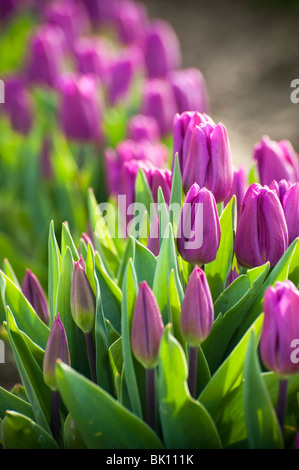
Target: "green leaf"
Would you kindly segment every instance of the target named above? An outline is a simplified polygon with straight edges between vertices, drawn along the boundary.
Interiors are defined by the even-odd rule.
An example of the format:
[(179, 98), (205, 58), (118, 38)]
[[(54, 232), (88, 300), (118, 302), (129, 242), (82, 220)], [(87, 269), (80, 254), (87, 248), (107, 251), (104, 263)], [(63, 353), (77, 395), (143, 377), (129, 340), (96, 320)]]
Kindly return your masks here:
[(49, 306), (51, 321), (54, 322), (54, 317), (57, 312), (57, 295), (59, 278), (61, 265), (62, 261), (61, 256), (55, 234), (54, 223), (55, 222), (51, 221), (50, 225), (48, 245), (48, 270), (49, 268), (48, 277), (48, 288)]
[(182, 203), (182, 196), (183, 192), (182, 183), (182, 177), (179, 164), (177, 152), (175, 156), (174, 165), (172, 179), (172, 185), (171, 192), (169, 214), (170, 212), (170, 220), (172, 224), (175, 235), (177, 232), (180, 215), (180, 211)]
[(133, 257), (133, 261), (136, 274), (137, 278), (138, 286), (142, 281), (146, 281), (152, 290), (153, 285), (154, 277), (157, 264), (157, 260), (150, 250), (149, 250), (144, 246), (136, 240), (135, 243), (135, 248)]
[(221, 236), (220, 243), (216, 258), (213, 262), (205, 265), (205, 271), (211, 291), (213, 300), (215, 301), (225, 288), (227, 277), (231, 268), (234, 250), (233, 246), (234, 240), (236, 212), (236, 198), (233, 197), (222, 213), (220, 218)]
[(292, 281), (298, 288), (299, 284), (299, 245), (297, 242), (291, 261), (289, 268), (289, 270), (288, 279)]
[(154, 203), (154, 202), (151, 190), (148, 183), (146, 176), (143, 170), (140, 168), (138, 171), (135, 184), (135, 202), (138, 204), (142, 204), (145, 208), (148, 214), (151, 214), (151, 207)]
[(183, 449), (185, 448), (194, 449), (221, 448), (221, 443), (214, 422), (203, 405), (190, 397), (187, 385), (187, 379), (188, 369), (186, 359), (183, 351), (179, 343), (170, 333), (170, 324), (165, 329), (161, 342), (160, 348), (158, 368), (158, 390), (160, 415), (163, 437), (166, 448), (175, 449)]
[(245, 359), (244, 370), (244, 404), (245, 418), (248, 435), (248, 440), (250, 448), (257, 449), (281, 449), (284, 447), (280, 427), (262, 376), (257, 354), (257, 337), (252, 329), (249, 340)]
[(31, 405), (26, 401), (18, 397), (14, 394), (8, 391), (1, 387), (0, 388), (0, 416), (3, 420), (7, 410), (12, 410), (24, 414), (30, 418), (34, 418), (34, 416)]
[(3, 304), (6, 306), (8, 305), (13, 312), (17, 323), (22, 331), (37, 344), (44, 349), (47, 343), (49, 333), (49, 329), (38, 316), (31, 305), (22, 293), (20, 289), (0, 270), (0, 286)]
[(21, 290), (21, 287), (18, 280), (16, 275), (12, 267), (7, 259), (4, 259), (3, 262), (3, 271), (12, 282)]
[(66, 406), (69, 410), (79, 431), (89, 449), (157, 449), (162, 448), (162, 444), (156, 434), (141, 420), (121, 405), (105, 391), (61, 362), (57, 364), (56, 373), (59, 391)]
[(179, 273), (176, 250), (171, 223), (169, 223), (165, 232), (161, 247), (155, 272), (153, 287), (153, 291), (156, 298), (165, 324), (169, 322), (168, 292), (168, 288), (172, 269), (180, 302), (182, 302), (184, 295)]
[(79, 255), (77, 249), (70, 232), (69, 227), (67, 222), (62, 223), (61, 242), (61, 254), (62, 258), (64, 257), (67, 247), (71, 250), (74, 261), (78, 261), (79, 259)]
[(48, 433), (41, 427), (29, 418), (20, 413), (13, 411), (7, 411), (6, 416), (3, 421), (2, 426), (4, 449), (58, 449), (58, 445), (49, 433)]
[(177, 340), (178, 340), (181, 345), (183, 349), (185, 354), (187, 353), (187, 346), (185, 341), (182, 336), (181, 331), (180, 323), (181, 311), (181, 303), (179, 295), (177, 289), (175, 281), (174, 271), (172, 268), (170, 275), (168, 291), (169, 320), (172, 326), (172, 333)]

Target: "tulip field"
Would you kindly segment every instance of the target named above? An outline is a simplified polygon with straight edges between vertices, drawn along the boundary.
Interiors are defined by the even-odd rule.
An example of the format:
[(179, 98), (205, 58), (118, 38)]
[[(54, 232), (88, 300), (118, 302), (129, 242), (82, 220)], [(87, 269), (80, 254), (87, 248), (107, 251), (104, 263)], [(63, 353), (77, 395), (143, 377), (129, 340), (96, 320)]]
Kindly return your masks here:
[[(144, 3), (132, 0), (1, 0), (0, 7), (0, 449), (69, 449), (144, 450), (257, 449), (299, 449), (299, 156), (288, 139), (275, 140), (261, 131), (260, 142), (253, 142), (253, 154), (248, 166), (236, 166), (225, 121), (217, 123), (211, 110), (207, 84), (201, 70), (195, 67), (184, 68), (181, 45), (174, 28), (165, 20), (151, 18)], [(1, 375), (9, 350), (20, 380), (13, 387), (4, 387)]]

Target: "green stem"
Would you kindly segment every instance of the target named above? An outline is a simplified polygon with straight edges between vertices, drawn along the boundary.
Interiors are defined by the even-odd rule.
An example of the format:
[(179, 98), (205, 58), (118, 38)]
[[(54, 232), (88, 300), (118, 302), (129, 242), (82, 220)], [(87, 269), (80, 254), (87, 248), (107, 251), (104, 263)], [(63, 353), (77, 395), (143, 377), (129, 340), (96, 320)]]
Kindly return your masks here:
[(90, 368), (91, 378), (93, 382), (97, 383), (96, 362), (96, 354), (92, 333), (87, 333), (84, 335), (85, 339), (88, 356)]
[(189, 366), (188, 385), (190, 393), (193, 398), (196, 398), (197, 375), (197, 365), (198, 351), (198, 347), (190, 347), (189, 352)]
[(280, 379), (279, 382), (279, 386), (278, 399), (276, 409), (277, 416), (281, 429), (283, 430), (286, 411), (287, 403), (288, 379)]
[(60, 425), (59, 404), (60, 406), (60, 395), (58, 391), (54, 391), (52, 392), (51, 413), (51, 430), (53, 437), (57, 443), (59, 443)]
[(147, 414), (146, 416), (146, 420), (149, 426), (153, 429), (155, 428), (155, 415), (156, 411), (155, 388), (155, 369), (153, 368), (151, 369), (146, 369), (146, 410)]

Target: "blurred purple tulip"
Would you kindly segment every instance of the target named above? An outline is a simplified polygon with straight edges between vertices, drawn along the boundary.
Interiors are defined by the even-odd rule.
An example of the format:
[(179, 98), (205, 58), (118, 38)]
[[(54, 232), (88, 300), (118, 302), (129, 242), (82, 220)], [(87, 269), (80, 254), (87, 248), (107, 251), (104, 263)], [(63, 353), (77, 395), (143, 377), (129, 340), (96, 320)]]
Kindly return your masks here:
[(203, 76), (199, 69), (191, 68), (180, 70), (171, 72), (168, 77), (175, 95), (177, 105), (178, 113), (180, 113), (191, 111), (196, 111), (202, 113), (209, 113), (209, 99), (205, 81)]
[(146, 27), (147, 21), (147, 11), (145, 5), (134, 1), (128, 0), (122, 0), (119, 5), (115, 13), (114, 24), (115, 24), (119, 39), (122, 43), (127, 44), (135, 43), (141, 46), (144, 40), (144, 32)]
[[(292, 361), (292, 354), (296, 345), (298, 348), (299, 328), (299, 293), (296, 287), (290, 280), (282, 282), (277, 282), (274, 286), (270, 286), (266, 291), (264, 298), (264, 318), (260, 344), (260, 350), (262, 361), (267, 368), (281, 376), (287, 377), (293, 374), (299, 373), (299, 361)], [(293, 340), (297, 340), (297, 344), (292, 346)]]
[(154, 117), (150, 116), (146, 116), (141, 114), (137, 114), (132, 117), (128, 122), (127, 129), (127, 136), (129, 140), (137, 141), (138, 142), (142, 141), (147, 140), (154, 143), (158, 142), (160, 138), (160, 134), (159, 127), (157, 121)]
[(262, 185), (270, 185), (273, 180), (279, 181), (285, 179), (291, 182), (295, 182), (299, 180), (299, 163), (298, 156), (290, 142), (286, 140), (283, 140), (278, 142), (271, 140), (268, 136), (264, 136), (259, 143), (254, 146), (254, 158), (257, 162), (260, 181)]
[(171, 132), (173, 127), (173, 120), (177, 110), (176, 102), (174, 93), (168, 81), (160, 79), (149, 79), (145, 81), (142, 97), (141, 113), (148, 116), (153, 116), (157, 121), (162, 138)]
[(146, 368), (153, 368), (157, 365), (159, 348), (161, 339), (163, 333), (164, 327), (160, 311), (157, 302), (153, 293), (146, 281), (140, 282), (140, 284), (133, 315), (131, 341), (133, 353), (138, 361)]
[(48, 303), (43, 290), (38, 279), (31, 271), (32, 270), (27, 269), (22, 285), (22, 293), (30, 303), (38, 316), (47, 326), (50, 320)]
[(196, 265), (189, 278), (186, 289), (181, 311), (180, 324), (182, 336), (189, 346), (194, 347), (198, 347), (208, 336), (212, 328), (214, 317), (214, 308), (210, 288), (205, 274), (203, 270)]
[(26, 135), (31, 131), (33, 118), (32, 113), (32, 105), (29, 94), (26, 89), (26, 81), (21, 77), (14, 76), (5, 78), (5, 101), (4, 108), (10, 119), (12, 129), (21, 134)]
[(215, 199), (212, 193), (205, 188), (200, 189), (196, 182), (191, 187), (186, 196), (183, 205), (179, 222), (177, 237), (177, 246), (180, 254), (184, 260), (194, 264), (202, 265), (213, 261), (216, 257), (219, 246), (221, 233), (218, 213)]
[(93, 40), (87, 37), (80, 37), (75, 41), (73, 49), (77, 72), (84, 75), (86, 74), (98, 77), (105, 84), (109, 83), (111, 65), (111, 61), (113, 57), (113, 52), (111, 44), (103, 38)]
[(240, 168), (233, 170), (233, 180), (231, 189), (229, 194), (224, 201), (224, 205), (226, 206), (234, 195), (236, 197), (237, 213), (237, 221), (239, 217), (241, 209), (241, 205), (244, 197), (248, 188), (247, 177), (247, 173), (245, 167), (241, 166)]
[(60, 94), (61, 99), (60, 103), (59, 116), (62, 128), (67, 138), (80, 141), (99, 141), (102, 137), (101, 120), (102, 106), (99, 87), (97, 82), (93, 77), (85, 75), (70, 75), (62, 78), (59, 84)]
[(258, 184), (252, 184), (247, 191), (243, 201), (240, 217), (237, 228), (234, 245), (236, 257), (240, 265), (248, 268), (262, 265), (268, 261), (272, 267), (276, 264), (284, 253), (288, 246), (288, 234), (286, 221), (281, 204), (276, 193), (268, 188), (267, 186), (263, 187)]
[(161, 20), (150, 22), (146, 31), (144, 51), (146, 68), (148, 77), (153, 78), (165, 78), (170, 71), (180, 69), (182, 61), (180, 44), (177, 35), (170, 24)]

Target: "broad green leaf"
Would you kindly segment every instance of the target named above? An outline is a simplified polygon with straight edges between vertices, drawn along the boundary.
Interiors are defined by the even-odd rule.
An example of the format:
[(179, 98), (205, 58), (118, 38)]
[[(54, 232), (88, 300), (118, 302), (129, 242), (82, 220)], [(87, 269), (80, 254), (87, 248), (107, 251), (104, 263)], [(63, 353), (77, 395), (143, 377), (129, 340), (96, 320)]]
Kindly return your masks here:
[(13, 411), (7, 411), (6, 416), (3, 421), (2, 426), (4, 449), (57, 449), (59, 448), (56, 442), (50, 434), (28, 417), (20, 413)]
[(247, 348), (244, 367), (244, 404), (245, 418), (248, 435), (248, 440), (250, 448), (257, 449), (283, 449), (283, 441), (279, 424), (267, 390), (262, 376), (257, 354), (257, 340), (254, 332), (252, 329)]
[(135, 248), (133, 257), (133, 261), (137, 279), (138, 284), (143, 281), (146, 281), (151, 289), (153, 286), (154, 277), (157, 264), (157, 260), (150, 250), (149, 250), (144, 246), (136, 240), (135, 243)]
[(120, 336), (109, 348), (109, 361), (111, 369), (112, 375), (114, 378), (114, 384), (116, 396), (120, 401), (121, 391), (121, 376), (123, 367), (122, 344), (122, 339)]
[(127, 240), (125, 250), (122, 258), (120, 262), (118, 271), (117, 276), (117, 283), (120, 288), (122, 287), (123, 281), (127, 267), (129, 260), (134, 257), (135, 247), (136, 240), (132, 237), (130, 235)]
[(30, 418), (34, 418), (34, 416), (31, 405), (26, 401), (18, 397), (14, 394), (8, 391), (1, 387), (0, 388), (0, 416), (3, 420), (7, 410), (12, 410), (24, 414)]
[(182, 336), (181, 331), (180, 323), (181, 311), (181, 303), (179, 295), (177, 289), (175, 281), (174, 271), (172, 268), (170, 275), (168, 291), (169, 321), (172, 326), (172, 333), (174, 337), (178, 340), (181, 345), (183, 349), (185, 354), (187, 353), (187, 346), (185, 341)]
[(220, 441), (215, 424), (204, 406), (190, 396), (187, 385), (187, 379), (188, 371), (186, 359), (183, 351), (179, 343), (170, 333), (170, 325), (167, 325), (161, 340), (158, 368), (158, 389), (160, 416), (163, 438), (166, 448), (175, 449), (182, 449), (186, 448), (193, 449), (214, 449), (222, 447)]
[(33, 356), (22, 336), (22, 335), (8, 306), (6, 311), (7, 321), (7, 328), (10, 344), (12, 348), (17, 367), (23, 384), (32, 407), (35, 418), (38, 424), (43, 427), (46, 431), (49, 431), (49, 427), (51, 396), (51, 391), (46, 385), (43, 379), (43, 373)]
[(4, 259), (3, 262), (3, 271), (12, 282), (20, 289), (21, 289), (21, 287), (18, 280), (16, 275), (12, 267), (7, 259)]
[(148, 214), (151, 214), (151, 207), (154, 203), (154, 202), (151, 190), (148, 183), (146, 176), (143, 170), (140, 168), (138, 171), (135, 184), (135, 202), (138, 204), (142, 204), (145, 208)]
[(67, 248), (68, 246), (71, 251), (74, 261), (76, 261), (79, 259), (79, 255), (75, 244), (70, 232), (69, 227), (67, 222), (62, 223), (61, 242), (61, 253), (62, 259), (64, 256)]
[(69, 367), (62, 363), (57, 363), (56, 376), (60, 393), (65, 404), (72, 416), (76, 425), (88, 448), (93, 449), (157, 449), (162, 448), (162, 444), (156, 434), (139, 418), (130, 412), (120, 404), (106, 392)]
[(17, 324), (22, 331), (37, 344), (44, 349), (48, 339), (49, 329), (38, 316), (31, 305), (22, 293), (20, 289), (0, 270), (0, 286), (3, 304), (10, 307), (14, 314)]
[(184, 295), (179, 273), (175, 243), (174, 241), (172, 227), (170, 223), (169, 223), (165, 232), (161, 247), (155, 272), (153, 287), (153, 291), (158, 303), (164, 323), (168, 322), (169, 309), (168, 304), (168, 289), (171, 272), (173, 270), (177, 292), (181, 303)]
[(219, 248), (217, 254), (216, 259), (212, 262), (205, 265), (205, 271), (211, 291), (212, 297), (214, 301), (218, 298), (222, 291), (225, 289), (227, 277), (230, 271), (232, 263), (234, 249), (233, 245), (234, 241), (235, 226), (236, 198), (233, 197), (224, 210), (220, 218), (221, 235)]
[(51, 321), (54, 322), (54, 317), (57, 312), (57, 296), (59, 277), (62, 260), (55, 234), (54, 226), (54, 222), (52, 220), (50, 224), (48, 247), (48, 288), (49, 306)]
[(86, 449), (86, 445), (83, 440), (81, 435), (78, 430), (70, 413), (69, 413), (64, 423), (63, 436), (64, 447), (67, 449)]

